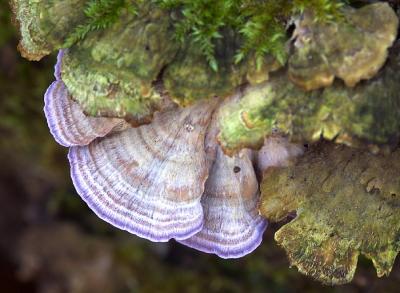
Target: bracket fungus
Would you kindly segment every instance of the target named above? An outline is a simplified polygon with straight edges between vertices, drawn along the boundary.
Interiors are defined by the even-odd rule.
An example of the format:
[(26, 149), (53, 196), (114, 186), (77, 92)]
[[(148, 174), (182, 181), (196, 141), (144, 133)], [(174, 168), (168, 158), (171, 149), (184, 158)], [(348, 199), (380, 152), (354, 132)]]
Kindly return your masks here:
[(400, 92), (400, 54), (400, 43), (396, 42), (392, 48), (385, 67), (369, 82), (361, 83), (351, 89), (338, 81), (328, 88), (306, 92), (291, 83), (283, 71), (271, 77), (269, 81), (256, 86), (246, 88), (237, 101), (223, 105), (219, 141), (226, 152), (232, 153), (244, 147), (260, 148), (265, 137), (276, 130), (290, 136), (292, 141), (305, 142), (317, 142), (321, 137), (355, 147), (375, 148), (384, 145), (397, 146), (400, 136), (400, 101), (398, 93)]
[(357, 265), (358, 255), (363, 254), (372, 260), (379, 276), (389, 275), (395, 259), (400, 250), (399, 234), (400, 230), (399, 198), (400, 190), (400, 151), (398, 150), (387, 155), (374, 155), (368, 152), (328, 143), (319, 143), (301, 157), (295, 165), (288, 168), (272, 168), (265, 173), (261, 188), (262, 196), (261, 213), (274, 222), (286, 217), (291, 211), (297, 211), (296, 218), (281, 228), (275, 235), (276, 241), (287, 251), (291, 264), (297, 266), (300, 271), (328, 284), (340, 284), (349, 282), (353, 277)]
[[(34, 61), (60, 49), (55, 70), (55, 80), (46, 91), (44, 109), (50, 130), (57, 142), (69, 148), (72, 181), (80, 196), (99, 217), (115, 226), (152, 241), (166, 241), (174, 239), (187, 246), (225, 258), (237, 258), (250, 253), (260, 245), (268, 220), (278, 221), (297, 210), (297, 217), (278, 231), (274, 237), (288, 253), (290, 261), (301, 271), (325, 283), (340, 284), (351, 280), (355, 272), (358, 255), (363, 254), (372, 259), (380, 277), (389, 273), (400, 247), (398, 207), (400, 160), (400, 44), (397, 38), (398, 16), (387, 2), (352, 6), (350, 1), (331, 0), (329, 5), (311, 5), (315, 1), (305, 1), (304, 5), (293, 1), (230, 1), (222, 11), (208, 11), (215, 8), (205, 5), (196, 15), (188, 13), (201, 1), (83, 1), (53, 1), (11, 0), (21, 39), (19, 47), (23, 56)], [(241, 49), (247, 38), (257, 45), (244, 54)], [(315, 18), (328, 13), (324, 22)], [(94, 17), (95, 21), (90, 27), (84, 25)], [(122, 5), (134, 5), (133, 12)], [(200, 19), (203, 11), (209, 23)], [(268, 24), (269, 34), (263, 35)]]
[[(46, 96), (45, 114), (51, 131), (57, 140), (66, 146), (71, 146), (68, 157), (71, 165), (71, 175), (77, 191), (95, 213), (104, 220), (120, 228), (153, 241), (167, 241), (174, 238), (189, 246), (227, 258), (239, 257), (251, 252), (260, 244), (267, 222), (258, 214), (259, 187), (253, 164), (253, 153), (249, 151), (231, 158), (223, 153), (216, 140), (219, 99), (203, 101), (186, 108), (177, 107), (162, 113), (156, 113), (152, 123), (135, 128), (119, 119), (86, 117), (72, 100), (61, 80), (59, 79), (49, 87)], [(281, 153), (274, 151), (276, 144), (267, 144), (264, 150), (267, 154)], [(291, 160), (292, 154), (275, 160), (277, 165), (285, 164), (284, 160)], [(63, 56), (61, 52), (56, 69), (55, 77), (59, 78), (59, 69)], [(290, 144), (281, 147), (293, 148)]]
[(291, 81), (306, 90), (311, 90), (329, 86), (333, 83), (335, 76), (343, 80), (347, 86), (352, 87), (362, 80), (372, 78), (385, 63), (388, 53), (388, 49), (396, 39), (398, 24), (398, 18), (392, 8), (386, 3), (375, 3), (358, 9), (346, 8), (342, 20), (335, 23), (326, 23), (315, 24), (313, 15), (307, 13), (299, 20), (294, 33), (295, 39), (295, 53), (290, 57), (288, 74)]
[(81, 0), (38, 1), (34, 0), (21, 1), (15, 0), (11, 0), (10, 3), (14, 13), (14, 19), (20, 32), (21, 38), (20, 42), (18, 46), (22, 56), (30, 60), (39, 60), (52, 52), (61, 48), (63, 44), (63, 39), (66, 38), (70, 31), (70, 28), (74, 27), (84, 20), (84, 15), (83, 11), (87, 1)]
[(205, 185), (204, 192), (201, 200), (204, 211), (204, 215), (205, 221), (202, 230), (191, 238), (181, 241), (182, 243), (205, 252), (214, 253), (224, 258), (239, 257), (243, 256), (249, 253), (259, 246), (262, 240), (262, 235), (267, 225), (266, 220), (259, 215), (258, 210), (259, 189), (253, 166), (250, 153), (241, 153), (232, 158), (223, 154), (222, 150), (218, 147), (216, 157)]

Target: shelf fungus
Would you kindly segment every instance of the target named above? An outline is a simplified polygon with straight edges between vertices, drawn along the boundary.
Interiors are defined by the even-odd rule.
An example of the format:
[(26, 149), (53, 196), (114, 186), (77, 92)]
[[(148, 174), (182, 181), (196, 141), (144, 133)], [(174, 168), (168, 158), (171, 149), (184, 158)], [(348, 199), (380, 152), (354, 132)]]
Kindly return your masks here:
[(273, 168), (264, 173), (264, 179), (261, 185), (262, 198), (261, 213), (273, 222), (284, 219), (290, 212), (297, 211), (297, 217), (281, 228), (275, 235), (276, 241), (287, 251), (291, 264), (297, 266), (300, 271), (328, 284), (342, 284), (351, 281), (356, 269), (358, 257), (361, 253), (371, 259), (377, 271), (378, 276), (389, 275), (395, 259), (400, 249), (400, 216), (398, 209), (400, 202), (400, 150), (385, 155), (376, 155), (344, 146), (325, 142), (314, 145), (294, 166), (286, 168)]
[[(275, 238), (287, 252), (291, 263), (301, 271), (325, 283), (341, 284), (352, 280), (359, 255), (364, 254), (372, 260), (380, 276), (389, 274), (399, 249), (400, 219), (398, 213), (400, 190), (400, 42), (396, 38), (399, 21), (392, 7), (379, 1), (356, 8), (336, 2), (340, 17), (318, 22), (312, 10), (285, 3), (282, 7), (292, 7), (290, 15), (280, 14), (279, 2), (265, 6), (280, 15), (259, 18), (252, 15), (259, 13), (245, 5), (226, 5), (227, 11), (235, 10), (235, 17), (217, 25), (217, 33), (206, 30), (206, 43), (202, 30), (184, 28), (192, 22), (208, 26), (185, 9), (192, 1), (162, 5), (157, 1), (54, 1), (12, 0), (11, 4), (21, 37), (19, 48), (24, 57), (34, 61), (59, 50), (54, 81), (46, 92), (44, 109), (50, 131), (58, 143), (68, 148), (73, 183), (80, 196), (99, 217), (119, 228), (153, 241), (176, 240), (190, 247), (225, 258), (238, 258), (255, 250), (261, 243), (268, 220), (279, 221), (296, 210), (298, 216), (276, 233)], [(269, 36), (253, 22), (253, 17), (275, 26), (268, 26)], [(247, 39), (257, 37), (261, 51), (244, 45)], [(291, 25), (291, 19), (295, 19), (293, 37), (290, 43)], [(329, 12), (334, 6), (323, 5)]]
[[(267, 224), (266, 220), (259, 216), (258, 209), (259, 191), (257, 178), (256, 178), (251, 159), (251, 155), (247, 152), (239, 154), (232, 158), (223, 154), (222, 150), (218, 147), (216, 157), (209, 174), (209, 178), (207, 179), (201, 201), (204, 211), (204, 225), (201, 231), (192, 237), (180, 242), (186, 245), (207, 252), (216, 254), (223, 258), (240, 257), (245, 255), (252, 251), (261, 244), (263, 234)], [(217, 247), (214, 243), (218, 243)]]
[(398, 144), (400, 137), (400, 77), (400, 43), (396, 42), (392, 48), (384, 68), (370, 81), (361, 83), (351, 88), (347, 87), (341, 81), (335, 81), (333, 85), (323, 89), (306, 92), (290, 82), (285, 72), (279, 72), (271, 76), (270, 80), (256, 86), (250, 86), (241, 91), (238, 99), (222, 106), (221, 127), (218, 139), (225, 152), (234, 153), (244, 147), (260, 148), (266, 136), (276, 130), (289, 135), (292, 141), (303, 142), (317, 142), (321, 137), (354, 147), (376, 149), (388, 145), (395, 148)]
[(85, 0), (70, 0), (48, 1), (26, 0), (28, 1), (11, 0), (10, 3), (14, 13), (14, 20), (17, 24), (20, 33), (21, 39), (18, 47), (23, 57), (32, 60), (38, 60), (56, 50), (60, 49), (63, 45), (64, 40), (75, 26), (79, 25), (84, 19), (84, 15), (83, 11), (86, 4)]
[(312, 13), (306, 13), (299, 19), (294, 33), (295, 41), (295, 51), (290, 58), (288, 72), (290, 80), (305, 90), (311, 90), (329, 86), (333, 83), (335, 76), (343, 80), (347, 86), (352, 87), (362, 80), (372, 78), (381, 68), (385, 63), (388, 53), (388, 49), (396, 39), (398, 26), (398, 18), (392, 8), (386, 3), (376, 3), (357, 9), (345, 7), (343, 18), (340, 22), (315, 23)]
[[(294, 148), (285, 140), (281, 140), (285, 143), (267, 143), (260, 156), (249, 149), (231, 157), (224, 154), (216, 139), (220, 112), (221, 99), (203, 100), (189, 107), (175, 107), (161, 113), (156, 113), (153, 120), (150, 124), (134, 127), (120, 119), (112, 118), (86, 116), (70, 94), (63, 83), (61, 65), (64, 54), (60, 52), (55, 71), (56, 80), (49, 88), (46, 94), (45, 112), (51, 132), (59, 143), (70, 148), (68, 157), (70, 162), (72, 180), (80, 196), (99, 217), (119, 228), (153, 241), (167, 241), (173, 238), (188, 246), (226, 258), (236, 258), (248, 254), (260, 245), (267, 222), (258, 212), (259, 188), (253, 162), (271, 160), (277, 165), (286, 165), (285, 161), (290, 159), (298, 153), (288, 150)], [(282, 150), (286, 155), (273, 159), (274, 154), (279, 155)]]

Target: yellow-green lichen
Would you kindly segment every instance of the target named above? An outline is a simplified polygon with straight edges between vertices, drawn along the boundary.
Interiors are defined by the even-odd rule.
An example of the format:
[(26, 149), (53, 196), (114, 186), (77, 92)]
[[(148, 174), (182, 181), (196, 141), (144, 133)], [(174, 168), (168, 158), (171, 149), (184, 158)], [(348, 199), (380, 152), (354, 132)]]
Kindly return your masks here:
[(261, 187), (262, 196), (261, 203), (261, 213), (272, 221), (280, 221), (293, 211), (297, 212), (296, 218), (281, 228), (275, 235), (276, 241), (286, 250), (291, 264), (297, 266), (300, 271), (328, 284), (342, 284), (352, 280), (356, 267), (359, 254), (363, 254), (372, 260), (379, 276), (389, 275), (395, 259), (400, 249), (400, 215), (398, 211), (400, 200), (400, 149), (387, 155), (377, 155), (344, 146), (324, 142), (313, 146), (294, 166), (266, 170)]

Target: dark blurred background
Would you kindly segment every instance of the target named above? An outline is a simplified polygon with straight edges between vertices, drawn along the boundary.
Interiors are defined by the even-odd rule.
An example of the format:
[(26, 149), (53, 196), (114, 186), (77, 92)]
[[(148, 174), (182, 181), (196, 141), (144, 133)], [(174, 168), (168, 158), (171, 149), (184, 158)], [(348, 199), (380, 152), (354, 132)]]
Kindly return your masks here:
[(269, 227), (262, 246), (249, 256), (238, 260), (225, 260), (189, 249), (173, 241), (159, 244), (150, 242), (116, 229), (100, 220), (92, 213), (75, 192), (69, 176), (69, 168), (66, 157), (66, 149), (56, 144), (48, 130), (43, 113), (43, 94), (53, 78), (53, 66), (56, 56), (50, 56), (39, 62), (29, 62), (21, 58), (16, 50), (17, 36), (10, 22), (10, 12), (6, 0), (0, 0), (0, 292), (162, 292), (379, 292), (400, 292), (400, 266), (398, 261), (389, 278), (378, 279), (370, 261), (361, 257), (355, 279), (351, 284), (337, 287), (325, 287), (298, 273), (295, 268), (290, 268), (284, 251), (275, 244), (273, 235), (279, 225)]

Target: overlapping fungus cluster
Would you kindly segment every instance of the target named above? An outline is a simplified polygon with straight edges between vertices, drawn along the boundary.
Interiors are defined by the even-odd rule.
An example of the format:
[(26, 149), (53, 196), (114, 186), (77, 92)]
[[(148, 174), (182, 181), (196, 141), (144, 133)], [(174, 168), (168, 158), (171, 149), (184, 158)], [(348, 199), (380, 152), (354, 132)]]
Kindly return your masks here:
[[(185, 20), (194, 25), (184, 0), (177, 6), (159, 6), (156, 1), (135, 1), (135, 12), (122, 9), (127, 2), (122, 0), (117, 17), (105, 25), (88, 23), (88, 11), (94, 11), (93, 4), (104, 5), (113, 1), (62, 0), (58, 1), (12, 0), (11, 4), (21, 36), (19, 48), (24, 57), (35, 61), (61, 48), (55, 70), (55, 81), (45, 93), (45, 113), (51, 133), (61, 145), (68, 147), (72, 180), (80, 196), (98, 216), (117, 227), (153, 241), (166, 241), (173, 238), (188, 246), (226, 258), (242, 257), (259, 246), (268, 221), (280, 221), (296, 210), (297, 216), (277, 232), (274, 239), (287, 251), (290, 262), (301, 271), (325, 283), (336, 284), (349, 282), (354, 274), (359, 254), (363, 254), (372, 260), (379, 276), (389, 274), (400, 248), (400, 220), (398, 211), (400, 191), (400, 159), (399, 155), (400, 121), (400, 45), (397, 41), (398, 17), (390, 4), (382, 2), (354, 7), (333, 1), (299, 1), (298, 5), (317, 2), (322, 7), (335, 7), (338, 17), (320, 21), (320, 12), (308, 5), (293, 11), (285, 21), (288, 40), (279, 50), (284, 50), (284, 59), (268, 46), (261, 54), (248, 48), (243, 56), (243, 32), (221, 27), (212, 42), (212, 59), (207, 48), (196, 41), (196, 26), (187, 33), (192, 37), (183, 42), (176, 41), (176, 31)], [(268, 45), (283, 35), (271, 34)]]

